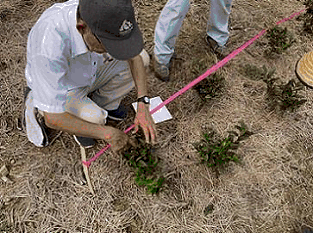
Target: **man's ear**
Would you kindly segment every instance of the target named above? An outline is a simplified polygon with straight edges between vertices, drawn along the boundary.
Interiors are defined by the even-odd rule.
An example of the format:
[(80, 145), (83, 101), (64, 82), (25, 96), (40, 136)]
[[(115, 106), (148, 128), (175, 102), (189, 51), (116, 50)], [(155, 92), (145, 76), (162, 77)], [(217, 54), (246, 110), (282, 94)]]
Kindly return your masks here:
[(84, 33), (86, 29), (86, 25), (84, 23), (80, 22), (79, 21), (76, 25), (77, 30), (82, 34)]

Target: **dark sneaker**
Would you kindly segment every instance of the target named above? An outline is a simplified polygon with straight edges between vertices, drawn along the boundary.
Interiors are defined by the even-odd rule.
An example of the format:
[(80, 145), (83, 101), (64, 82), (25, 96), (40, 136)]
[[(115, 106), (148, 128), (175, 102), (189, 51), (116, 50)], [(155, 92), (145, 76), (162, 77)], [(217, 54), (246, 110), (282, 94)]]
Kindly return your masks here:
[(87, 149), (88, 148), (92, 148), (96, 143), (94, 139), (93, 138), (83, 137), (73, 135), (74, 138), (77, 143), (81, 146)]
[(62, 133), (62, 131), (58, 131), (48, 128), (45, 124), (43, 116), (39, 113), (38, 109), (33, 106), (33, 101), (31, 89), (28, 87), (26, 87), (24, 95), (24, 108), (22, 112), (21, 123), (21, 128), (18, 128), (25, 132), (30, 142), (34, 144), (39, 147), (45, 147), (52, 144)]
[(125, 120), (127, 117), (128, 110), (124, 105), (120, 104), (121, 105), (117, 108), (119, 109), (113, 110), (107, 110), (108, 114), (108, 118), (112, 120), (119, 121)]
[(207, 43), (210, 47), (212, 52), (216, 54), (220, 60), (221, 59), (222, 59), (227, 56), (226, 50), (226, 46), (221, 46), (214, 40), (208, 35), (206, 35), (205, 39)]

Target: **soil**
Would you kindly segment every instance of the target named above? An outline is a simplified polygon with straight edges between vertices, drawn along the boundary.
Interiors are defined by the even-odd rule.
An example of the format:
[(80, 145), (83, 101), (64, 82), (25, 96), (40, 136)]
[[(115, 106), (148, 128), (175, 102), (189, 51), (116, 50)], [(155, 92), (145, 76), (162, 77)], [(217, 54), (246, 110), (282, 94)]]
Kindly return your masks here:
[[(138, 187), (134, 181), (135, 175), (133, 169), (124, 162), (122, 157), (107, 151), (90, 166), (89, 172), (96, 196), (91, 195), (87, 186), (78, 182), (75, 171), (75, 164), (80, 161), (80, 149), (71, 135), (64, 133), (48, 148), (37, 148), (27, 140), (26, 135), (17, 128), (23, 105), (23, 91), (26, 85), (25, 76), (27, 35), (44, 10), (60, 0), (1, 0), (0, 5), (0, 104), (0, 164), (6, 164), (10, 172), (11, 184), (0, 180), (0, 232), (22, 233), (27, 232), (85, 232), (141, 232), (148, 233), (167, 232), (200, 233), (217, 232), (254, 232), (259, 233), (302, 232), (304, 228), (313, 228), (313, 143), (312, 139), (313, 125), (312, 90), (307, 88), (302, 92), (306, 102), (294, 112), (289, 112), (281, 116), (269, 109), (266, 98), (267, 86), (258, 76), (253, 79), (243, 69), (247, 64), (259, 67), (266, 66), (268, 70), (275, 68), (275, 76), (284, 84), (295, 78), (295, 63), (306, 53), (313, 50), (312, 34), (303, 30), (304, 19), (301, 15), (280, 25), (293, 34), (295, 42), (289, 47), (273, 57), (264, 56), (269, 47), (268, 38), (264, 35), (215, 73), (225, 78), (225, 89), (217, 101), (208, 99), (204, 102), (195, 89), (191, 89), (166, 106), (174, 119), (158, 124), (158, 143), (154, 152), (162, 161), (162, 173), (168, 182), (157, 196), (148, 195), (143, 187)], [(169, 82), (163, 82), (154, 77), (151, 67), (147, 70), (149, 90), (152, 97), (159, 96), (164, 100), (193, 80), (196, 72), (204, 68), (197, 63), (204, 60), (208, 69), (220, 60), (211, 52), (204, 39), (210, 8), (210, 0), (194, 0), (183, 24), (175, 49), (177, 56), (173, 63)], [(270, 28), (278, 21), (305, 8), (302, 0), (270, 0), (266, 1), (244, 0), (233, 0), (229, 40), (226, 48), (230, 53), (264, 29)], [(242, 156), (240, 164), (232, 163), (223, 173), (216, 177), (213, 170), (200, 163), (200, 157), (192, 145), (202, 137), (203, 128), (212, 128), (224, 139), (241, 118), (254, 134), (244, 141), (237, 150)], [(144, 37), (146, 51), (152, 56), (155, 23), (167, 0), (134, 0), (138, 22)], [(130, 112), (128, 120), (115, 125), (123, 131), (133, 123), (135, 112)], [(100, 139), (94, 148), (87, 150), (87, 156), (91, 158), (106, 145)], [(136, 95), (133, 90), (123, 101), (127, 106), (136, 100)]]

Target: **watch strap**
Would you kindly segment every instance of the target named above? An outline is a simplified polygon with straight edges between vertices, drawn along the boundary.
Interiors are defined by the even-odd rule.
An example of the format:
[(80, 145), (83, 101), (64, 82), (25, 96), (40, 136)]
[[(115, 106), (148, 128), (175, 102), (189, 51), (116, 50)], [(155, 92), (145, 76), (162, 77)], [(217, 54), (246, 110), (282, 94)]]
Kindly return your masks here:
[(143, 96), (139, 98), (138, 97), (137, 102), (142, 102), (146, 104), (150, 104), (150, 98), (147, 96)]

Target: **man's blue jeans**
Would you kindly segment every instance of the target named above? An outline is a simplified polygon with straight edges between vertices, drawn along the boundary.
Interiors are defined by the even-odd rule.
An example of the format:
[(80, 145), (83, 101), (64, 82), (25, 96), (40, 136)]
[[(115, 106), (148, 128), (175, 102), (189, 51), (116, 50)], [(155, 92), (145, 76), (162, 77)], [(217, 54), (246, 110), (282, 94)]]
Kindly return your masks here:
[[(154, 53), (157, 58), (159, 63), (168, 64), (174, 52), (174, 48), (176, 40), (183, 22), (183, 20), (189, 9), (190, 5), (189, 0), (168, 0), (159, 17), (155, 30), (155, 42)], [(225, 45), (229, 37), (228, 25), (228, 21), (231, 10), (231, 6), (232, 0), (211, 0), (210, 15), (207, 25), (207, 34), (213, 39), (221, 46)]]

